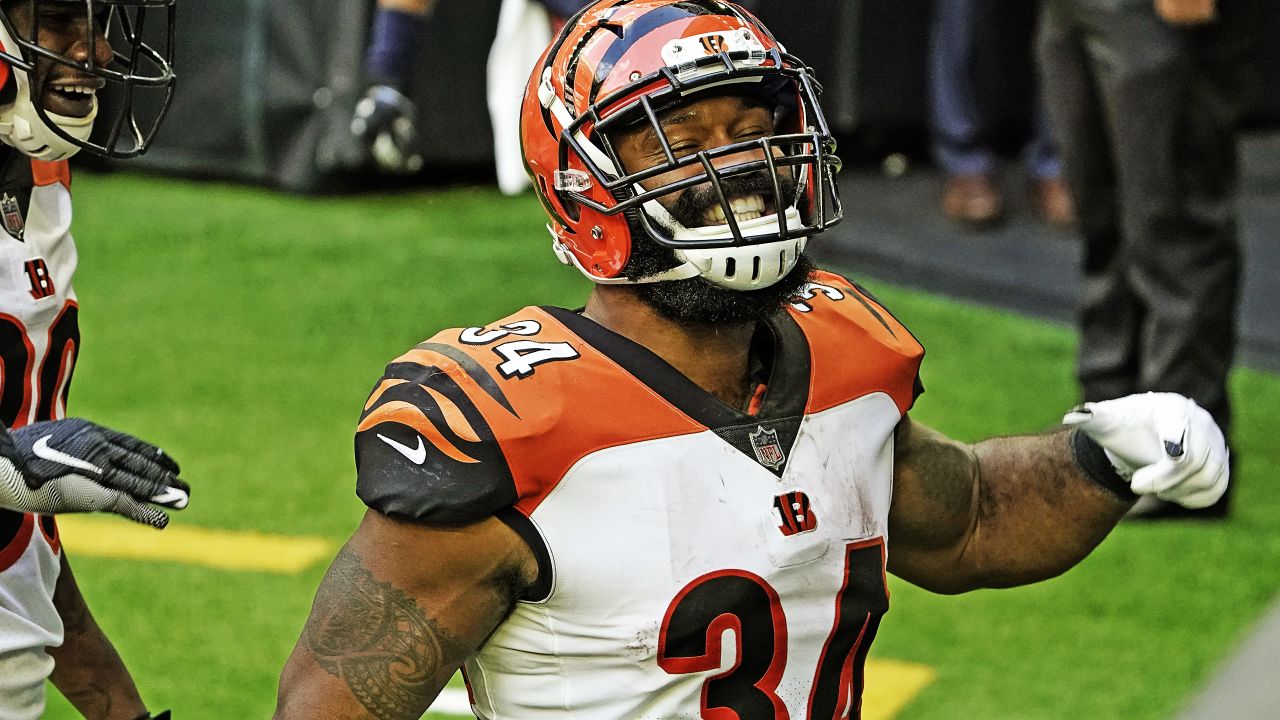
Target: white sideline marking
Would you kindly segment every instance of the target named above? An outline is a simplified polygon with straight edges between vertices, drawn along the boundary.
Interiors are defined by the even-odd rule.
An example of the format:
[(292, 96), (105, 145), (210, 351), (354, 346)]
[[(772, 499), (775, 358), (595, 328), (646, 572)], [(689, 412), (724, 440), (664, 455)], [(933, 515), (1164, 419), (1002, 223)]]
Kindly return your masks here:
[(1275, 681), (1277, 664), (1280, 659), (1280, 597), (1266, 615), (1253, 627), (1235, 655), (1223, 662), (1216, 675), (1178, 718), (1182, 720), (1216, 720), (1222, 718), (1237, 720), (1271, 720), (1275, 718), (1280, 707), (1280, 686)]
[(472, 717), (470, 704), (466, 690), (461, 688), (445, 688), (430, 708), (431, 712), (462, 715)]

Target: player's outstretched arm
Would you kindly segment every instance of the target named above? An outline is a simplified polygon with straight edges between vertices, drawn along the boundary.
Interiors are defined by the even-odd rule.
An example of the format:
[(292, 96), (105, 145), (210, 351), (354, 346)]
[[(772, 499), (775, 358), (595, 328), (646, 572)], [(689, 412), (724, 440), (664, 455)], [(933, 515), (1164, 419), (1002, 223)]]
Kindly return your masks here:
[(1051, 578), (1069, 569), (1092, 551), (1130, 507), (1139, 491), (1194, 507), (1210, 505), (1226, 490), (1227, 454), (1223, 436), (1206, 412), (1182, 396), (1150, 393), (1082, 406), (1063, 419), (1072, 427), (1036, 436), (996, 438), (973, 445), (960, 444), (908, 418), (900, 424), (896, 440), (894, 497), (890, 515), (889, 571), (935, 592), (954, 593), (985, 587), (1009, 587)]
[(537, 565), (532, 552), (514, 531), (495, 518), (464, 526), (432, 526), (397, 520), (370, 509), (355, 534), (339, 552), (322, 581), (302, 635), (282, 673), (275, 719), (280, 720), (336, 720), (374, 717), (380, 720), (417, 720), (464, 661), (476, 651), (511, 610), (517, 597), (536, 579)]
[(50, 678), (55, 686), (87, 720), (132, 720), (149, 716), (130, 674), (111, 642), (95, 621), (81, 594), (64, 552), (60, 573), (53, 599), (64, 625), (64, 640), (61, 646), (47, 649), (56, 664)]

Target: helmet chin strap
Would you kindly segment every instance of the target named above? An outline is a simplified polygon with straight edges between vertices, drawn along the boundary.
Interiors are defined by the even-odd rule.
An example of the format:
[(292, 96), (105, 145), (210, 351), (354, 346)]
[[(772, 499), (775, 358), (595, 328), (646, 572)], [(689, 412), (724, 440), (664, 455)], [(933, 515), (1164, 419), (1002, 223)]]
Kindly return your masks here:
[[(807, 243), (807, 238), (800, 238), (763, 244), (746, 248), (723, 248), (699, 250), (673, 250), (674, 257), (682, 263), (666, 271), (636, 279), (624, 277), (607, 278), (593, 274), (581, 263), (573, 252), (556, 237), (553, 229), (547, 225), (553, 237), (552, 248), (559, 260), (564, 264), (573, 266), (594, 283), (602, 285), (637, 285), (689, 279), (700, 276), (722, 288), (741, 291), (759, 289), (772, 285), (786, 275), (795, 264)], [(790, 254), (790, 259), (781, 263), (778, 272), (753, 280), (744, 281), (727, 275), (722, 269), (728, 256), (748, 263), (759, 256), (760, 251), (776, 252), (781, 255)]]
[(657, 282), (688, 279), (702, 275), (702, 270), (692, 262), (686, 261), (675, 267), (657, 274), (637, 279), (622, 277), (609, 278), (598, 276), (592, 273), (585, 267), (581, 263), (568, 247), (559, 241), (550, 225), (547, 229), (551, 232), (553, 239), (552, 247), (558, 259), (564, 264), (573, 266), (594, 283), (604, 285), (631, 285), (648, 284)]

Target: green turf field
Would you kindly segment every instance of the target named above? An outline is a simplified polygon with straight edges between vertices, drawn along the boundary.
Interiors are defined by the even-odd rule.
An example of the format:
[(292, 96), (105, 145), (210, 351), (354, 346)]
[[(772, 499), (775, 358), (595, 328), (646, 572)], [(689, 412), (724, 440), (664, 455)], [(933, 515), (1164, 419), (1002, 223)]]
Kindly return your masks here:
[[(70, 402), (70, 412), (129, 430), (162, 444), (179, 459), (196, 491), (175, 524), (344, 539), (363, 510), (353, 493), (352, 433), (362, 402), (386, 362), (441, 327), (485, 323), (528, 303), (579, 304), (588, 285), (553, 259), (536, 201), (469, 189), (358, 198), (298, 199), (254, 189), (122, 176), (82, 175), (75, 182), (83, 349)], [(1237, 515), (1226, 525), (1123, 526), (1093, 557), (1061, 579), (1026, 589), (937, 598), (899, 582), (872, 655), (932, 665), (939, 677), (898, 717), (907, 719), (1168, 719), (1280, 589), (1280, 447), (1280, 378), (1243, 370), (1235, 376), (1241, 481)], [(299, 632), (324, 563), (296, 575), (215, 570), (183, 564), (72, 557), (81, 585), (153, 708), (174, 707), (178, 720), (235, 720), (270, 717), (279, 671)], [(869, 284), (929, 348), (917, 418), (961, 439), (1039, 430), (1052, 425), (1074, 401), (1071, 365), (1074, 338), (1068, 329), (923, 294)], [(48, 718), (77, 717), (53, 692)]]

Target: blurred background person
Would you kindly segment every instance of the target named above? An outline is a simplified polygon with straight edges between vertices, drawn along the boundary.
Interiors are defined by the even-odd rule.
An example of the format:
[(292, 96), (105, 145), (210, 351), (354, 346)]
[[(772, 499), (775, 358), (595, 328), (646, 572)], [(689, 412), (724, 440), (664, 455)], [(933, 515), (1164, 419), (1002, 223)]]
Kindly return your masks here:
[[(1141, 391), (1171, 391), (1185, 394), (1210, 411), (1229, 438), (1232, 418), (1227, 382), (1235, 355), (1242, 264), (1236, 205), (1238, 173), (1235, 130), (1244, 102), (1252, 23), (1260, 6), (1252, 0), (1045, 0), (1039, 50), (1049, 108), (1063, 154), (1067, 180), (1076, 200), (1084, 246), (1078, 377), (1086, 401)], [(1153, 518), (1191, 513), (1146, 497), (1132, 515)], [(1224, 517), (1229, 497), (1195, 515)]]
[[(404, 175), (418, 173), (424, 165), (418, 141), (418, 110), (410, 96), (415, 78), (413, 70), (425, 40), (425, 29), (436, 6), (436, 0), (377, 0), (363, 72), (368, 86), (363, 98), (357, 103), (351, 125), (358, 153), (351, 164), (358, 169), (372, 169), (385, 174)], [(493, 128), (498, 186), (506, 194), (517, 194), (529, 186), (515, 143), (518, 132), (518, 109), (527, 74), (555, 30), (588, 0), (503, 0), (487, 69), (487, 96)]]
[[(952, 221), (975, 228), (988, 227), (1003, 220), (1006, 202), (996, 178), (997, 156), (984, 133), (978, 85), (984, 82), (975, 62), (975, 23), (993, 21), (992, 14), (981, 12), (980, 0), (938, 0), (934, 7), (933, 23), (929, 51), (931, 144), (934, 157), (947, 176), (941, 202), (943, 214)], [(1053, 143), (1046, 114), (1037, 95), (1033, 105), (1032, 132), (1022, 153), (1033, 208), (1046, 221), (1056, 226), (1068, 226), (1075, 221), (1071, 198), (1061, 178), (1061, 164)]]
[(486, 67), (487, 79), (486, 95), (493, 132), (495, 164), (498, 187), (505, 195), (517, 195), (530, 187), (519, 145), (520, 108), (529, 73), (540, 55), (568, 18), (591, 1), (584, 0), (502, 0), (497, 29)]
[(356, 136), (358, 153), (353, 163), (357, 168), (373, 167), (388, 174), (413, 174), (422, 168), (423, 160), (417, 146), (417, 109), (406, 93), (413, 76), (413, 67), (429, 16), (437, 0), (378, 0), (372, 23), (372, 29), (364, 64), (364, 76), (368, 86), (363, 98), (356, 106), (350, 130)]

